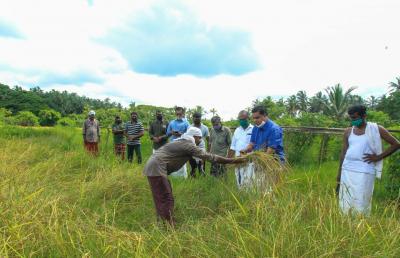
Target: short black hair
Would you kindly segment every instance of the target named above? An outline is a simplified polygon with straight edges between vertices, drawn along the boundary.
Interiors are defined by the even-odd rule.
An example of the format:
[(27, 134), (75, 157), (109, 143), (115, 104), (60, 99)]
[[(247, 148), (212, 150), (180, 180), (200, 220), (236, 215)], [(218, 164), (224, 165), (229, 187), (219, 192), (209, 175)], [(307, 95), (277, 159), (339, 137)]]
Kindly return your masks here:
[(193, 117), (197, 118), (201, 118), (202, 116), (203, 115), (199, 112), (195, 112), (193, 115)]
[(176, 108), (175, 106), (175, 111), (180, 111), (185, 112), (184, 108), (183, 107), (177, 106)]
[(212, 123), (217, 122), (221, 122), (221, 118), (219, 116), (215, 116), (211, 118), (211, 121)]
[(138, 115), (138, 113), (134, 111), (130, 113), (132, 114), (131, 115), (135, 114)]
[(267, 116), (268, 114), (266, 107), (261, 105), (260, 105), (253, 107), (252, 112), (253, 113), (257, 113), (257, 112), (261, 114), (262, 115)]
[(115, 115), (115, 118), (120, 118), (120, 115)]
[(350, 115), (357, 113), (361, 116), (363, 116), (367, 114), (367, 110), (366, 106), (362, 105), (354, 105), (350, 107), (349, 106), (348, 113)]

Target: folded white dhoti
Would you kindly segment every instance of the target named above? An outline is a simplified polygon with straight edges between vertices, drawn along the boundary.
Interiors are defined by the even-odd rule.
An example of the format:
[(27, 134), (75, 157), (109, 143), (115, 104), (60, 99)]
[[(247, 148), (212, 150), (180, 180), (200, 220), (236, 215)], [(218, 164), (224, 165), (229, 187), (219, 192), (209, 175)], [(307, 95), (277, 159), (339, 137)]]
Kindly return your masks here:
[(239, 188), (244, 188), (251, 187), (255, 182), (254, 163), (249, 163), (249, 164), (239, 167), (235, 169), (236, 179), (237, 184)]
[(182, 177), (186, 178), (188, 177), (186, 164), (184, 165), (183, 165), (180, 169), (176, 171), (171, 173), (170, 176), (178, 177)]
[(343, 213), (354, 212), (362, 213), (368, 215), (371, 209), (371, 204), (374, 186), (375, 175), (371, 174), (353, 171), (342, 169), (341, 176), (341, 181), (339, 195), (339, 205)]

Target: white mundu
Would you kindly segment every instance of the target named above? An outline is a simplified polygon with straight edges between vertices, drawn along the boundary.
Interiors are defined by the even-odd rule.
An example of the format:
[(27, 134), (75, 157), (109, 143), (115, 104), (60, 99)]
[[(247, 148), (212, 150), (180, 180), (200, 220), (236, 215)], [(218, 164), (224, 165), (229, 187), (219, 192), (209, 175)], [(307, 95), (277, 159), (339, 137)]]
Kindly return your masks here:
[(366, 133), (362, 135), (358, 135), (354, 134), (354, 126), (348, 138), (348, 148), (342, 165), (341, 178), (341, 184), (339, 194), (339, 205), (342, 211), (346, 213), (351, 210), (361, 213), (369, 214), (371, 207), (371, 203), (374, 186), (375, 175), (376, 173), (375, 164), (369, 164), (363, 160), (364, 155), (374, 153), (370, 147), (369, 138)]
[[(240, 156), (240, 151), (246, 148), (250, 142), (253, 126), (249, 125), (245, 130), (241, 126), (236, 129), (232, 138), (232, 141), (230, 149), (234, 151), (236, 157)], [(250, 186), (254, 179), (254, 164), (249, 164), (249, 165), (236, 168), (235, 171), (237, 184), (239, 188), (245, 186)]]

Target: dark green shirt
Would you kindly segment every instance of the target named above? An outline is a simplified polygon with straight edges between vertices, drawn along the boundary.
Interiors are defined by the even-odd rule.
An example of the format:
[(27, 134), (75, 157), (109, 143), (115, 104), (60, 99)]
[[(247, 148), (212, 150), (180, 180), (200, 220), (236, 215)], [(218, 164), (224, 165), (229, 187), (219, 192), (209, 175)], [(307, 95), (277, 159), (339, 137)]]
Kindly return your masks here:
[[(113, 124), (112, 129), (113, 130), (114, 144), (125, 144), (125, 137), (124, 135), (125, 125), (122, 123), (118, 124)], [(114, 130), (121, 131), (123, 132), (115, 133), (114, 134)]]
[(230, 129), (224, 126), (220, 130), (216, 130), (212, 128), (210, 132), (210, 137), (209, 141), (211, 146), (210, 151), (213, 155), (214, 154), (221, 156), (226, 157), (231, 144), (231, 138), (232, 138), (231, 134)]
[(151, 139), (154, 137), (162, 137), (162, 140), (158, 143), (154, 143), (153, 141), (153, 149), (158, 149), (167, 143), (168, 138), (166, 134), (166, 132), (168, 127), (168, 123), (169, 122), (156, 120), (152, 123), (151, 124), (149, 130), (149, 135)]

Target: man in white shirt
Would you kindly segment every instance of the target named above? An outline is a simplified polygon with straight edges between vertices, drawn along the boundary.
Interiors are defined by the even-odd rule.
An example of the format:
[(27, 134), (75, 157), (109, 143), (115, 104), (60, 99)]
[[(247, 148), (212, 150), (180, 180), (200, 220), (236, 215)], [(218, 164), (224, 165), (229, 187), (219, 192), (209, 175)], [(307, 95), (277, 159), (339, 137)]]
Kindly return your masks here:
[[(380, 178), (382, 170), (382, 160), (400, 149), (400, 142), (383, 127), (376, 124), (366, 121), (367, 114), (365, 106), (360, 105), (356, 105), (349, 108), (348, 113), (351, 120), (352, 127), (346, 128), (343, 139), (343, 146), (337, 180), (337, 192), (339, 195), (339, 206), (343, 213), (361, 213), (369, 216), (371, 208), (371, 203), (374, 187), (375, 177)], [(384, 151), (382, 148), (382, 142), (382, 138), (389, 146)]]
[[(228, 155), (231, 159), (234, 155), (239, 158), (241, 151), (245, 150), (248, 145), (249, 145), (253, 128), (249, 121), (249, 113), (244, 110), (239, 112), (238, 118), (240, 126), (235, 130), (232, 140), (231, 146)], [(236, 179), (239, 189), (246, 186), (250, 186), (254, 178), (254, 168), (252, 163), (241, 166), (235, 169)]]

